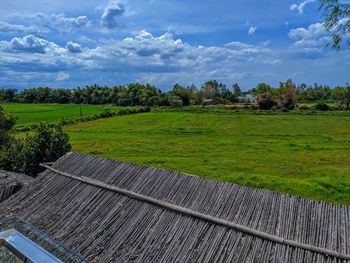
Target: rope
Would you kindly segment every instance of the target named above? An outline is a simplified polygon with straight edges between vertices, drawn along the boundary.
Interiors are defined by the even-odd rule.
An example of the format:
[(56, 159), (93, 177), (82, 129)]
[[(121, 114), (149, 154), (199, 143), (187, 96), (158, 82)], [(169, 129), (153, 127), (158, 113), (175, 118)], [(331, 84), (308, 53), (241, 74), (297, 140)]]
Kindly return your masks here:
[(238, 224), (231, 222), (215, 217), (198, 212), (179, 206), (167, 203), (151, 197), (140, 194), (114, 186), (109, 185), (94, 179), (72, 175), (55, 169), (49, 166), (44, 164), (39, 164), (43, 167), (59, 175), (66, 177), (91, 185), (98, 187), (121, 194), (125, 196), (155, 205), (173, 211), (192, 217), (204, 220), (208, 222), (220, 225), (241, 232), (260, 238), (280, 244), (284, 244), (289, 246), (306, 250), (316, 253), (322, 254), (326, 256), (331, 256), (337, 258), (346, 260), (350, 260), (350, 254), (341, 253), (336, 251), (318, 247), (287, 239), (274, 235), (263, 232)]

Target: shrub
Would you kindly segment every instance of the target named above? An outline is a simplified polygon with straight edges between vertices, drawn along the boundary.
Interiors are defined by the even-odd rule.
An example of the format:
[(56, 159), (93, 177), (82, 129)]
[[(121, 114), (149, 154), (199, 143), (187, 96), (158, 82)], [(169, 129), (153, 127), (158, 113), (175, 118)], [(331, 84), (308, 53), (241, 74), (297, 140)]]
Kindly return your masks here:
[(296, 88), (294, 83), (290, 80), (288, 80), (286, 84), (285, 82), (284, 92), (280, 95), (278, 102), (278, 104), (279, 108), (286, 111), (294, 109), (296, 105)]
[(330, 108), (328, 104), (324, 103), (319, 103), (315, 105), (314, 108), (315, 110), (326, 111), (330, 110)]
[(67, 133), (63, 131), (62, 126), (58, 125), (53, 125), (53, 127), (49, 127), (48, 125), (40, 124), (33, 134), (27, 136), (23, 142), (23, 146), (20, 151), (19, 157), (21, 160), (21, 172), (32, 176), (36, 175), (43, 170), (38, 164), (45, 162), (51, 162), (55, 161), (66, 153), (71, 150), (71, 146), (69, 143), (69, 137)]
[(257, 100), (257, 102), (259, 106), (259, 108), (265, 110), (269, 110), (276, 105), (276, 101), (274, 100), (273, 96), (270, 92), (266, 92), (261, 94), (260, 94)]
[(298, 108), (300, 110), (308, 110), (310, 107), (306, 105), (299, 105)]

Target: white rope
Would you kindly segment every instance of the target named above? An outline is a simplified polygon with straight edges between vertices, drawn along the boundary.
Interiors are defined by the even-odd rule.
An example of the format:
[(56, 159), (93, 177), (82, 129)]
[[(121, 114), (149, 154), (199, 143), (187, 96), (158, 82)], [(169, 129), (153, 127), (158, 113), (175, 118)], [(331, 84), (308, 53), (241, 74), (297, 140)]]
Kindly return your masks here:
[(124, 195), (129, 197), (135, 199), (146, 202), (192, 217), (198, 218), (209, 222), (227, 227), (235, 230), (241, 232), (280, 244), (284, 244), (289, 246), (306, 250), (316, 253), (322, 254), (326, 256), (330, 256), (346, 260), (350, 260), (350, 255), (331, 250), (310, 245), (287, 239), (274, 235), (263, 232), (238, 224), (234, 223), (215, 217), (198, 212), (179, 206), (167, 203), (151, 197), (147, 196), (128, 190), (123, 189), (116, 186), (112, 186), (96, 180), (90, 178), (77, 176), (62, 172), (44, 164), (39, 164), (43, 167), (57, 174), (88, 184), (98, 187)]

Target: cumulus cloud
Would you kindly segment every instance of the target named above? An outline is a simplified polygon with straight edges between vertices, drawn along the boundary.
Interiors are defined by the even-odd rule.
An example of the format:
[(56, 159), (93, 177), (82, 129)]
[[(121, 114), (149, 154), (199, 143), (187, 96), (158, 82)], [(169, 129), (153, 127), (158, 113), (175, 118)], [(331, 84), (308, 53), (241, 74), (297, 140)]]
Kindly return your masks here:
[(37, 25), (43, 28), (47, 28), (52, 30), (56, 30), (62, 32), (70, 32), (70, 31), (89, 27), (91, 23), (87, 17), (87, 16), (70, 17), (66, 17), (65, 14), (55, 14), (47, 15), (42, 13), (38, 13), (29, 17), (30, 20)]
[(327, 34), (327, 32), (325, 31), (323, 23), (317, 23), (309, 25), (307, 28), (299, 28), (291, 29), (288, 34), (288, 35), (291, 39), (298, 40), (305, 39), (318, 38)]
[(257, 29), (257, 27), (251, 26), (248, 31), (248, 35), (250, 35), (250, 36), (254, 35)]
[(24, 52), (35, 53), (39, 53), (43, 54), (46, 53), (46, 48), (53, 45), (53, 43), (43, 39), (37, 37), (33, 35), (28, 35), (22, 38), (17, 37), (12, 39), (8, 44), (7, 46), (7, 50), (11, 52)]
[(70, 75), (69, 73), (63, 72), (58, 72), (57, 74), (56, 81), (63, 81), (69, 79)]
[(304, 0), (306, 1), (296, 4), (298, 3), (290, 5), (290, 10), (292, 11), (296, 11), (300, 14), (303, 14), (304, 12), (304, 10), (305, 6), (311, 3), (316, 2), (316, 0)]
[(290, 51), (294, 54), (305, 58), (309, 58), (314, 59), (323, 56), (325, 52), (323, 52), (326, 45), (331, 39), (328, 32), (324, 28), (323, 23), (317, 23), (309, 25), (307, 28), (299, 28), (291, 29), (288, 34), (289, 38), (296, 41), (294, 43), (290, 48)]
[(80, 44), (69, 41), (68, 43), (67, 41), (66, 47), (70, 52), (75, 53), (81, 53), (83, 50), (81, 46), (80, 45)]
[(117, 18), (121, 16), (125, 13), (125, 9), (124, 5), (116, 0), (111, 0), (105, 9), (104, 12), (101, 17), (101, 24), (105, 27), (109, 29), (117, 28), (118, 24)]
[(17, 24), (11, 24), (6, 22), (0, 21), (0, 32), (8, 33), (21, 34), (32, 34), (43, 35), (47, 33), (47, 30), (38, 28), (38, 27), (33, 26), (29, 26)]
[[(8, 42), (4, 41), (0, 42), (0, 68), (2, 72), (12, 70), (27, 72), (36, 72), (47, 73), (53, 80), (67, 78), (69, 77), (59, 72), (68, 72), (76, 77), (79, 72), (86, 71), (96, 72), (99, 77), (110, 74), (108, 80), (113, 76), (128, 76), (132, 81), (156, 79), (157, 83), (176, 81), (176, 79), (187, 80), (198, 83), (206, 79), (214, 78), (222, 80), (247, 76), (253, 78), (251, 74), (244, 73), (254, 67), (260, 67), (273, 66), (278, 63), (279, 59), (266, 44), (256, 45), (250, 45), (239, 42), (231, 42), (222, 47), (214, 46), (195, 46), (184, 42), (168, 32), (157, 36), (143, 30), (133, 36), (117, 41), (112, 41), (101, 43), (95, 48), (83, 48), (77, 43), (70, 41), (63, 46), (31, 35), (21, 38), (15, 38)], [(89, 77), (84, 74), (84, 78)]]

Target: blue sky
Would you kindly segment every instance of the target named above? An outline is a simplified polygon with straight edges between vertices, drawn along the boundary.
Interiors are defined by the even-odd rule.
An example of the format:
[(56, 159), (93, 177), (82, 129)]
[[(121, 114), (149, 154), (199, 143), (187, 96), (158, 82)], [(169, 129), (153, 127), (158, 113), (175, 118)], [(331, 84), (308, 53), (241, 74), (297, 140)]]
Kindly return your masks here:
[(340, 85), (350, 81), (350, 49), (344, 47), (339, 53), (324, 47), (330, 41), (329, 36), (324, 30), (317, 0), (263, 0), (230, 1), (226, 0), (207, 1), (191, 0), (120, 0), (100, 1), (62, 0), (58, 1), (42, 0), (12, 0), (0, 2), (0, 87), (12, 87), (21, 88), (41, 86), (60, 87), (73, 87), (96, 83), (103, 85), (117, 85), (132, 82), (148, 82), (168, 91), (176, 82), (186, 86), (194, 83), (198, 85), (210, 79), (216, 79), (230, 86), (237, 81), (244, 90), (250, 88), (261, 82), (267, 82), (275, 86), (291, 77), (296, 83)]

